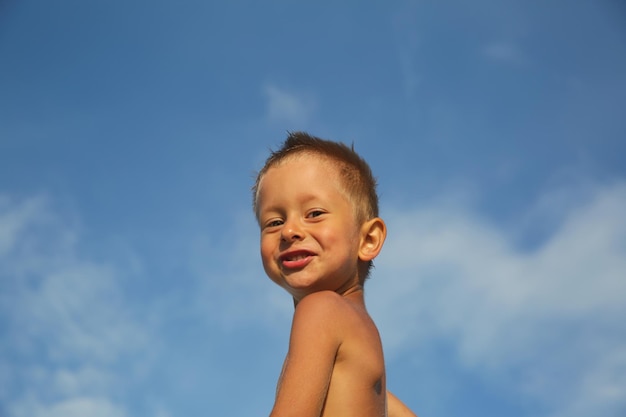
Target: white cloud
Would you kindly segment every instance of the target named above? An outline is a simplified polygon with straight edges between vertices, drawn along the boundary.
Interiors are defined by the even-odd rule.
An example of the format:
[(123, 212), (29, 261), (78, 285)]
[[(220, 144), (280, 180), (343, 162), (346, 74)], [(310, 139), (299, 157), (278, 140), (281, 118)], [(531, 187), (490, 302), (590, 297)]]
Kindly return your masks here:
[[(379, 324), (389, 352), (399, 353), (436, 340), (445, 340), (454, 344), (459, 359), (467, 368), (499, 380), (505, 380), (521, 393), (542, 401), (558, 415), (581, 416), (594, 409), (615, 410), (626, 406), (626, 359), (626, 336), (621, 317), (626, 316), (626, 208), (626, 184), (618, 184), (611, 187), (597, 188), (590, 199), (572, 205), (549, 208), (562, 213), (561, 227), (537, 249), (531, 251), (521, 250), (513, 245), (511, 237), (469, 211), (457, 207), (443, 206), (424, 207), (408, 211), (393, 210), (387, 217), (390, 234), (372, 279), (368, 284), (368, 302)], [(522, 376), (519, 380), (510, 381), (511, 370)], [(572, 198), (555, 200), (573, 202)]]
[(103, 392), (114, 383), (114, 376), (109, 372), (94, 366), (87, 365), (76, 370), (72, 370), (64, 368), (58, 369), (52, 372), (49, 380), (52, 386), (57, 390), (60, 395), (68, 397), (80, 396), (83, 392)]
[[(123, 303), (118, 281), (121, 272), (113, 264), (97, 263), (82, 256), (79, 250), (79, 234), (74, 222), (55, 213), (46, 198), (39, 197), (16, 200), (3, 196), (0, 200), (0, 239), (2, 243), (0, 254), (0, 313), (6, 324), (0, 333), (0, 368), (4, 369), (1, 380), (0, 401), (7, 403), (12, 416), (45, 417), (97, 416), (120, 417), (125, 415), (121, 408), (108, 400), (107, 396), (114, 387), (122, 382), (121, 376), (115, 374), (114, 364), (137, 353), (144, 346), (147, 330), (137, 324)], [(15, 391), (17, 386), (25, 386), (29, 389)]]
[(20, 211), (11, 210), (12, 201), (6, 196), (0, 196), (0, 255), (6, 254), (15, 244), (16, 235), (19, 233), (20, 229), (26, 223), (26, 219), (30, 217), (38, 204), (38, 201), (29, 201)]
[(114, 417), (127, 417), (126, 412), (106, 399), (101, 398), (77, 397), (47, 406), (35, 403), (26, 404), (22, 404), (12, 407), (11, 414), (16, 417)]
[(307, 123), (313, 115), (315, 108), (315, 101), (310, 97), (269, 84), (264, 87), (264, 93), (267, 99), (267, 108), (266, 110), (268, 119), (272, 122), (288, 123), (289, 128), (297, 127), (301, 130), (303, 125)]
[[(550, 220), (558, 220), (559, 228), (537, 248), (530, 250), (515, 247), (514, 238), (463, 207), (464, 198), (450, 198), (412, 210), (385, 210), (390, 234), (372, 279), (367, 283), (368, 305), (380, 328), (389, 356), (407, 354), (424, 345), (443, 342), (453, 344), (458, 361), (470, 371), (510, 386), (520, 396), (544, 402), (552, 417), (616, 412), (626, 397), (626, 333), (620, 319), (626, 312), (626, 218), (626, 183), (579, 193), (573, 188), (556, 198), (541, 198), (531, 212), (546, 211)], [(0, 401), (10, 417), (48, 417), (80, 415), (126, 417), (130, 406), (118, 398), (133, 370), (121, 374), (116, 364), (133, 361), (151, 348), (150, 334), (129, 310), (119, 282), (124, 273), (116, 263), (93, 262), (80, 252), (81, 236), (74, 222), (55, 213), (45, 198), (14, 200), (3, 198), (0, 207), (0, 231), (5, 243), (0, 258), (0, 313), (9, 325), (0, 331)], [(187, 301), (196, 303), (187, 313), (221, 325), (226, 330), (255, 323), (287, 332), (292, 309), (289, 296), (266, 279), (259, 259), (257, 226), (248, 210), (237, 216), (237, 226), (224, 240), (236, 236), (237, 244), (221, 242), (214, 237), (201, 236), (192, 244), (191, 269), (197, 281)], [(206, 353), (205, 362), (220, 360)], [(152, 409), (166, 416), (166, 409)], [(15, 380), (26, 389), (17, 390)]]
[[(115, 258), (96, 262), (81, 249), (85, 241), (71, 216), (54, 208), (51, 200), (43, 197), (16, 199), (3, 196), (0, 211), (0, 232), (5, 242), (0, 258), (0, 369), (0, 413), (5, 412), (7, 417), (57, 417), (90, 416), (127, 417), (135, 408), (156, 416), (173, 415), (169, 409), (171, 398), (156, 398), (149, 393), (152, 388), (171, 383), (178, 391), (188, 383), (187, 395), (204, 395), (198, 385), (220, 384), (210, 375), (225, 372), (224, 358), (212, 350), (189, 353), (193, 348), (183, 346), (172, 337), (167, 326), (185, 326), (198, 322), (197, 339), (219, 352), (220, 338), (237, 326), (249, 324), (251, 317), (264, 319), (270, 330), (274, 327), (287, 330), (292, 307), (288, 295), (271, 283), (263, 273), (257, 247), (258, 235), (252, 212), (242, 213), (241, 230), (234, 231), (224, 238), (243, 237), (236, 245), (215, 242), (213, 237), (202, 236), (193, 242), (189, 273), (198, 280), (187, 280), (176, 294), (162, 294), (149, 301), (125, 292), (124, 281), (134, 277), (133, 265)], [(174, 376), (172, 381), (148, 381), (154, 374)], [(188, 358), (180, 358), (180, 348), (188, 354)]]

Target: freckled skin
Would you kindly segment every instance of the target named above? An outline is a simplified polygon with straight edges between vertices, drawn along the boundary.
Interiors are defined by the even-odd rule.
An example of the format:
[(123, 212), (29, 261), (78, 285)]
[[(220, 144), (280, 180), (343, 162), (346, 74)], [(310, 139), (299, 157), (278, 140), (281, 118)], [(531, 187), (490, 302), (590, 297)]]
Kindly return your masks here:
[(359, 224), (355, 218), (354, 209), (341, 186), (336, 167), (317, 155), (301, 154), (289, 158), (268, 170), (259, 183), (258, 200), (258, 217), (261, 230), (261, 255), (264, 268), (270, 279), (290, 293), (295, 303), (295, 308), (288, 352), (279, 381), (271, 417), (295, 416), (353, 417), (416, 417), (399, 400), (386, 391), (384, 360), (381, 342), (376, 326), (366, 310), (359, 272), (363, 264), (375, 258), (382, 247), (386, 233), (384, 222), (378, 217)]

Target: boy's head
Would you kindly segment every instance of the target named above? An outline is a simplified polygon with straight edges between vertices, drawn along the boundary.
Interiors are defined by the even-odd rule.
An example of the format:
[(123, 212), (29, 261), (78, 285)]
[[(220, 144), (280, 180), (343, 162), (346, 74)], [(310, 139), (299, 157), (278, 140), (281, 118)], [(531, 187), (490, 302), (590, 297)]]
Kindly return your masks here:
[[(384, 223), (378, 217), (378, 198), (376, 192), (376, 182), (368, 165), (352, 148), (340, 143), (325, 140), (300, 132), (290, 133), (280, 149), (271, 153), (262, 169), (258, 173), (253, 189), (253, 207), (262, 231), (262, 254), (263, 256), (265, 233), (273, 234), (271, 230), (266, 232), (267, 212), (267, 187), (271, 184), (275, 184), (277, 170), (285, 172), (284, 183), (276, 188), (272, 185), (272, 195), (287, 198), (290, 189), (281, 188), (293, 183), (293, 178), (297, 177), (296, 189), (306, 189), (308, 181), (302, 178), (302, 187), (300, 187), (300, 173), (315, 160), (327, 167), (318, 173), (316, 178), (329, 179), (338, 191), (337, 198), (344, 200), (348, 211), (356, 227), (368, 229), (371, 222), (376, 222), (375, 228), (383, 227), (381, 245), (384, 240)], [(372, 260), (374, 256), (359, 254), (359, 281), (362, 283), (368, 275), (373, 264)], [(264, 261), (271, 263), (268, 259), (263, 259), (269, 276), (280, 274), (277, 270), (274, 274), (268, 271)], [(271, 182), (267, 184), (263, 182), (266, 175)], [(271, 215), (269, 220), (274, 221), (275, 215)], [(287, 220), (281, 219), (280, 224)], [(269, 236), (268, 241), (273, 242)], [(295, 171), (283, 171), (286, 169)]]
[(378, 216), (378, 197), (376, 191), (376, 181), (368, 164), (353, 149), (342, 143), (325, 140), (315, 137), (303, 132), (290, 133), (280, 149), (272, 152), (259, 172), (253, 187), (253, 209), (258, 220), (258, 198), (259, 184), (267, 170), (294, 156), (303, 154), (316, 155), (329, 161), (337, 170), (342, 188), (353, 205), (356, 218), (359, 224)]

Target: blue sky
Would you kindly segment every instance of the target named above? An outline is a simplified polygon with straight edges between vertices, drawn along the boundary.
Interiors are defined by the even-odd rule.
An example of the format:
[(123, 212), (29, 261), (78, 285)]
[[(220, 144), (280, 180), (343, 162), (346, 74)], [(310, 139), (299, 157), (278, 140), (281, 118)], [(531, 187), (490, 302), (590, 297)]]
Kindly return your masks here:
[(249, 189), (270, 148), (278, 146), (288, 130), (304, 130), (322, 137), (352, 143), (371, 165), (379, 181), (382, 215), (389, 227), (388, 239), (365, 290), (369, 309), (378, 324), (385, 346), (389, 387), (422, 417), (467, 415), (523, 417), (623, 416), (626, 412), (626, 146), (626, 9), (619, 1), (413, 1), (365, 2), (235, 1), (231, 2), (114, 0), (74, 1), (11, 0), (0, 3), (0, 415), (10, 417), (129, 417), (268, 416), (289, 332), (291, 300), (264, 276), (258, 253), (258, 232), (250, 206)]

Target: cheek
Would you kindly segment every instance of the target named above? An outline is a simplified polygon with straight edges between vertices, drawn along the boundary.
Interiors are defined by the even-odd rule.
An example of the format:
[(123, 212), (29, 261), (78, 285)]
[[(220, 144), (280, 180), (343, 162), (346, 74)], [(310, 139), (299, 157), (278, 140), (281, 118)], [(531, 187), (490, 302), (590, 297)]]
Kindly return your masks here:
[(267, 268), (271, 263), (273, 259), (274, 245), (267, 239), (262, 238), (260, 242), (260, 252), (263, 264)]
[(272, 281), (276, 282), (274, 278), (276, 271), (276, 266), (274, 262), (273, 263), (273, 258), (271, 250), (269, 250), (268, 246), (261, 244), (261, 257), (263, 268), (266, 274)]
[(321, 241), (326, 245), (333, 248), (333, 252), (338, 255), (341, 253), (352, 251), (352, 248), (358, 246), (354, 243), (358, 242), (359, 237), (358, 234), (348, 228), (338, 228), (336, 229), (331, 227), (319, 232), (318, 235)]

